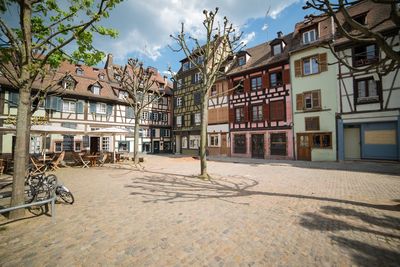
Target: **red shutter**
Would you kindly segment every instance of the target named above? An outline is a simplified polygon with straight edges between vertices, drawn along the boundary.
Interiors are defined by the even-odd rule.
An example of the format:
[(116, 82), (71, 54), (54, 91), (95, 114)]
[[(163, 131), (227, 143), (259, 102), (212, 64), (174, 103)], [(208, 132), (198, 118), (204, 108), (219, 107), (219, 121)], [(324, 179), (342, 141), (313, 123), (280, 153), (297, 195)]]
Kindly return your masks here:
[(294, 65), (295, 63), (295, 77), (299, 77), (302, 76), (302, 67), (301, 60), (295, 60)]
[(251, 91), (250, 84), (250, 78), (246, 78), (245, 80), (244, 78), (244, 91), (247, 92)]
[(235, 119), (235, 109), (233, 108), (231, 109), (229, 109), (229, 122), (230, 122), (234, 123)]
[(285, 69), (283, 72), (283, 83), (286, 84), (290, 84), (290, 71), (289, 69)]
[(296, 97), (296, 108), (298, 111), (303, 110), (304, 106), (303, 101), (303, 94), (297, 94)]
[(327, 53), (322, 53), (324, 54), (319, 54), (318, 60), (319, 66), (319, 71), (322, 72), (327, 71), (328, 64), (327, 63)]
[(313, 108), (319, 108), (323, 107), (321, 105), (321, 99), (320, 90), (315, 90), (317, 91), (313, 91), (312, 94)]
[(264, 74), (263, 73), (262, 80), (263, 85), (262, 83), (262, 85), (263, 89), (271, 87), (269, 85), (269, 74), (268, 72)]
[(249, 107), (247, 106), (245, 106), (243, 107), (244, 111), (244, 121), (247, 122), (249, 121)]
[(233, 85), (232, 80), (229, 80), (228, 83), (228, 89), (229, 93), (227, 94), (232, 95), (233, 95), (234, 91), (233, 89), (232, 91)]
[(269, 108), (270, 110), (269, 104), (264, 104), (264, 115), (263, 113), (264, 117), (264, 120), (269, 122), (270, 120), (270, 112)]

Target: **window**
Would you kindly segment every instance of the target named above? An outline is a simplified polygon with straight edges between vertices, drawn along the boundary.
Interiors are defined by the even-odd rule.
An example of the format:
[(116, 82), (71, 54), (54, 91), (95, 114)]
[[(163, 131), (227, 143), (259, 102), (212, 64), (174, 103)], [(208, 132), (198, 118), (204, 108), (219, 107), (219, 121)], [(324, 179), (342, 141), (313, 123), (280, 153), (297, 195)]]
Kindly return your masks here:
[(187, 137), (185, 136), (183, 137), (182, 138), (182, 148), (186, 148), (185, 149), (188, 147), (187, 142), (188, 144), (187, 139)]
[(211, 96), (215, 96), (217, 93), (217, 89), (216, 85), (213, 85), (211, 88)]
[(201, 113), (196, 113), (194, 116), (194, 121), (195, 125), (200, 125), (201, 123)]
[(236, 108), (235, 111), (235, 122), (243, 122), (244, 120), (244, 107), (238, 107), (240, 108)]
[(181, 107), (183, 103), (183, 98), (181, 97), (177, 97), (176, 100), (176, 105), (177, 107)]
[(219, 145), (219, 135), (210, 135), (210, 146), (213, 147), (218, 147)]
[(284, 100), (279, 100), (277, 101), (271, 101), (270, 104), (270, 120), (273, 121), (281, 121), (285, 120), (285, 105)]
[(271, 155), (286, 156), (287, 154), (287, 149), (286, 151), (287, 144), (287, 140), (286, 133), (271, 133), (270, 138), (270, 153)]
[(118, 151), (121, 152), (128, 152), (129, 150), (129, 142), (127, 141), (119, 141), (118, 144)]
[(158, 121), (159, 119), (159, 114), (155, 112), (150, 114), (152, 114), (151, 118), (152, 117), (151, 119), (154, 121)]
[(163, 113), (162, 116), (162, 121), (167, 122), (168, 120), (168, 114), (167, 113)]
[(306, 117), (305, 120), (305, 130), (308, 131), (316, 130), (320, 130), (320, 128), (319, 117)]
[(123, 100), (127, 99), (129, 94), (127, 93), (129, 92), (123, 91), (120, 90), (118, 96), (119, 99)]
[(194, 104), (197, 105), (201, 104), (201, 93), (199, 92), (195, 92), (194, 95)]
[(110, 151), (110, 138), (108, 137), (102, 137), (102, 150), (105, 151)]
[(198, 72), (199, 73), (195, 73), (192, 77), (192, 84), (196, 84), (201, 82), (202, 78), (202, 73)]
[(281, 86), (283, 82), (282, 81), (282, 72), (274, 72), (276, 73), (271, 73), (269, 74), (270, 86), (272, 88)]
[(198, 135), (190, 135), (189, 138), (189, 148), (192, 149), (198, 149), (200, 146), (200, 136)]
[(178, 79), (177, 84), (177, 89), (180, 89), (183, 85), (183, 80), (182, 79)]
[(321, 101), (320, 90), (313, 90), (315, 91), (306, 92), (302, 94), (298, 94), (296, 97), (296, 102), (297, 110), (309, 110), (320, 109), (321, 107)]
[(369, 45), (359, 46), (354, 48), (353, 65), (357, 67), (357, 66), (361, 66), (370, 64), (376, 62), (378, 59), (378, 52), (376, 44), (373, 44)]
[(143, 112), (142, 115), (142, 120), (148, 120), (149, 118), (149, 113), (147, 112)]
[(68, 113), (75, 113), (76, 111), (76, 102), (74, 101), (63, 100), (62, 105), (62, 111)]
[(309, 58), (303, 59), (303, 75), (307, 75), (314, 74), (319, 72), (318, 60), (317, 57), (311, 57)]
[(118, 81), (121, 81), (121, 75), (117, 74), (114, 74), (114, 79)]
[(246, 57), (244, 56), (242, 56), (238, 58), (238, 65), (241, 66), (246, 64)]
[(198, 62), (196, 63), (200, 65), (203, 64), (204, 60), (204, 56), (202, 55), (200, 56), (198, 56), (196, 60)]
[(75, 81), (69, 76), (65, 78), (64, 78), (62, 82), (62, 87), (63, 89), (72, 90), (75, 88)]
[(261, 77), (254, 77), (256, 78), (251, 78), (251, 90), (258, 90), (262, 88), (262, 82)]
[(104, 103), (96, 103), (96, 113), (99, 114), (106, 114), (107, 110), (107, 105)]
[(366, 25), (366, 19), (367, 13), (363, 13), (365, 14), (361, 14), (354, 17), (352, 19), (358, 23), (362, 25)]
[(355, 90), (356, 102), (360, 104), (363, 103), (368, 103), (375, 102), (379, 101), (378, 88), (377, 82), (372, 78), (374, 77), (368, 77), (368, 78), (357, 80), (355, 80)]
[(282, 53), (282, 49), (281, 44), (280, 44), (273, 45), (272, 49), (273, 55), (278, 55)]
[(332, 143), (331, 133), (314, 133), (313, 136), (313, 147), (316, 148), (331, 148), (332, 144), (331, 141)]
[(164, 129), (163, 136), (166, 137), (170, 137), (170, 130), (168, 129)]
[(263, 119), (263, 107), (262, 105), (258, 105), (256, 106), (252, 106), (252, 120), (255, 121), (262, 121)]
[(303, 33), (303, 44), (306, 44), (316, 41), (317, 37), (316, 34), (316, 30), (314, 29), (307, 31)]
[(76, 152), (80, 152), (82, 149), (82, 142), (78, 141), (80, 142), (75, 142), (75, 147), (74, 151)]
[(84, 72), (82, 68), (78, 67), (76, 69), (76, 74), (80, 76), (83, 76), (84, 74)]
[(56, 141), (54, 144), (54, 151), (57, 152), (62, 152), (63, 148), (63, 142), (59, 141)]
[(66, 151), (73, 151), (74, 147), (74, 136), (70, 135), (64, 135), (63, 138), (63, 150)]
[(181, 127), (182, 125), (182, 116), (180, 115), (181, 116), (177, 116), (176, 119), (176, 125), (177, 127)]
[(244, 92), (244, 88), (242, 80), (238, 80), (240, 81), (235, 81), (234, 80), (233, 85), (235, 89), (234, 90), (236, 94), (240, 94)]
[(92, 89), (93, 94), (98, 95), (100, 95), (100, 86), (98, 85), (94, 85), (93, 84)]
[(189, 68), (189, 62), (184, 62), (186, 63), (183, 63), (182, 67), (182, 71), (187, 71)]
[(246, 136), (243, 134), (239, 135), (234, 135), (234, 153), (246, 153)]
[(104, 80), (105, 76), (103, 73), (99, 73), (98, 77), (99, 77), (100, 80)]

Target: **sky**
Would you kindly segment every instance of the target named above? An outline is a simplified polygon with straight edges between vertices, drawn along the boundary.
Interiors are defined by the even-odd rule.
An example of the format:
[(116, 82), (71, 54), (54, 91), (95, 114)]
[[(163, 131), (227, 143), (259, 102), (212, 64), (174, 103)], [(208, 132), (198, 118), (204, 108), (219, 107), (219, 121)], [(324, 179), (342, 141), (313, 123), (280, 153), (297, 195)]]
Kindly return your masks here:
[(145, 65), (155, 67), (162, 73), (166, 74), (169, 66), (176, 72), (180, 66), (179, 61), (185, 57), (183, 52), (173, 52), (168, 45), (175, 47), (170, 35), (175, 35), (180, 31), (182, 21), (185, 26), (186, 33), (202, 40), (203, 21), (204, 17), (202, 10), (212, 10), (218, 7), (221, 18), (225, 16), (239, 29), (243, 32), (242, 41), (247, 42), (246, 47), (252, 47), (275, 38), (278, 31), (288, 34), (294, 30), (295, 23), (303, 20), (305, 15), (312, 13), (311, 9), (303, 11), (305, 0), (179, 0), (125, 0), (110, 13), (110, 18), (102, 22), (103, 26), (113, 27), (119, 31), (119, 37), (115, 39), (95, 39), (95, 45), (103, 51), (112, 54), (115, 63), (124, 64), (128, 58), (138, 58), (143, 61)]

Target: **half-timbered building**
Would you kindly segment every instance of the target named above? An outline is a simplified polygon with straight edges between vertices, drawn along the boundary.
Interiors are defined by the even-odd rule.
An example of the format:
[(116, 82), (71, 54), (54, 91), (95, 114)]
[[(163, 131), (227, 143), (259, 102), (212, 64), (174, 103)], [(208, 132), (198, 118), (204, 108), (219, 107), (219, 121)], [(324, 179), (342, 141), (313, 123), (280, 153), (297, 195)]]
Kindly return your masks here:
[[(339, 56), (349, 58), (348, 63), (358, 69), (352, 69), (339, 62), (339, 70), (337, 74), (339, 98), (338, 135), (338, 154), (340, 160), (376, 159), (385, 160), (400, 160), (400, 66), (388, 73), (383, 73), (382, 68), (368, 68), (385, 57), (384, 52), (380, 50), (376, 43), (356, 44), (338, 35), (334, 46)], [(387, 38), (387, 42), (393, 46), (395, 50), (399, 51), (399, 27), (387, 19), (390, 15), (390, 5), (383, 5), (369, 1), (363, 1), (353, 6), (348, 9), (349, 14), (358, 22)], [(343, 23), (343, 27), (350, 31), (349, 25)], [(367, 69), (362, 71), (359, 69)]]
[(292, 34), (283, 36), (280, 31), (277, 37), (273, 40), (237, 53), (234, 66), (228, 74), (229, 82), (229, 117), (231, 152), (231, 156), (271, 159), (293, 159), (293, 150), (291, 89), (289, 61), (289, 52)]

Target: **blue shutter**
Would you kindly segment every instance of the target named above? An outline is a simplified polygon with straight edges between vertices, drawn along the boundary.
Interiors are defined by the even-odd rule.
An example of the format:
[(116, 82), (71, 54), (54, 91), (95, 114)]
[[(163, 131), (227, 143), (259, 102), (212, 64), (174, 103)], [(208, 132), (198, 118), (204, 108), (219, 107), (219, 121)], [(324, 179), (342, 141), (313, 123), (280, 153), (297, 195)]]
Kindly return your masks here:
[(56, 111), (61, 112), (62, 108), (62, 101), (61, 97), (55, 97), (55, 109)]
[(15, 92), (9, 92), (9, 106), (12, 107), (17, 107), (19, 102), (19, 93)]
[(77, 101), (76, 106), (76, 113), (81, 114), (85, 113), (84, 112), (83, 108), (84, 102), (80, 101)]
[(96, 113), (96, 102), (90, 102), (90, 113)]
[(114, 105), (111, 105), (107, 104), (107, 111), (106, 112), (107, 116), (111, 115), (112, 114), (113, 106)]
[(130, 107), (126, 107), (125, 117), (129, 119), (132, 119), (134, 117), (134, 113), (133, 108)]

